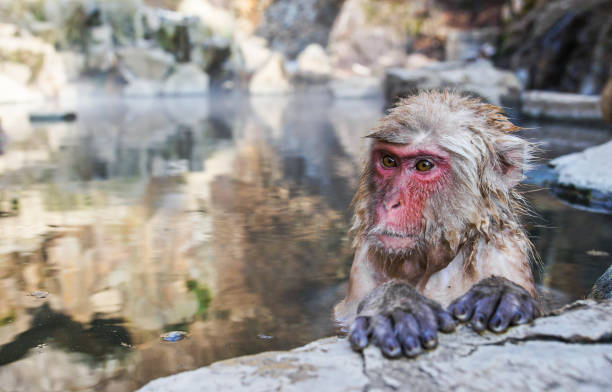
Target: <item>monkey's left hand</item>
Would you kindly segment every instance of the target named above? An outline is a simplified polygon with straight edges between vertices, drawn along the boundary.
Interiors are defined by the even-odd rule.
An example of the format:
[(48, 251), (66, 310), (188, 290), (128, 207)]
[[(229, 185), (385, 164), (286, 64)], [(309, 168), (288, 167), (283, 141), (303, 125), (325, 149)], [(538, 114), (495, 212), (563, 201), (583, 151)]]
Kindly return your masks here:
[(510, 324), (515, 325), (526, 323), (541, 315), (540, 304), (524, 288), (503, 277), (494, 276), (483, 280), (473, 286), (467, 293), (453, 301), (447, 310), (461, 321), (469, 321), (474, 331), (481, 332), (487, 327), (494, 332), (505, 332)]
[(409, 357), (413, 357), (423, 352), (423, 348), (432, 349), (438, 344), (437, 331), (450, 332), (455, 329), (456, 322), (451, 315), (436, 302), (425, 297), (408, 283), (400, 280), (392, 280), (380, 285), (367, 295), (359, 304), (357, 317), (353, 323), (349, 335), (349, 340), (353, 349), (357, 351), (363, 350), (371, 341), (380, 348), (383, 354), (392, 359), (401, 356), (402, 352)]

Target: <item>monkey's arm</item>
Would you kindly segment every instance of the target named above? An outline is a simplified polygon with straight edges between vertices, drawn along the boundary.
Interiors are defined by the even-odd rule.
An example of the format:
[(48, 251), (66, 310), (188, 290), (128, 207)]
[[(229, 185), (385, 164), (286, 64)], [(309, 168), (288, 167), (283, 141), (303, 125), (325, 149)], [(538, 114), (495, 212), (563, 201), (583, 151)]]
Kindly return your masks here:
[(492, 276), (477, 283), (465, 294), (452, 302), (448, 309), (459, 321), (470, 321), (473, 329), (478, 332), (482, 331), (488, 327), (492, 332), (503, 332), (511, 325), (517, 325), (526, 323), (541, 315), (540, 304), (526, 289), (504, 277)]
[(349, 340), (354, 350), (360, 351), (371, 342), (377, 345), (387, 357), (399, 357), (403, 352), (409, 357), (415, 356), (422, 352), (423, 348), (433, 349), (437, 344), (437, 331), (450, 332), (455, 329), (456, 323), (450, 313), (445, 310), (436, 302), (425, 297), (407, 282), (400, 280), (390, 280), (380, 285), (370, 292), (359, 304), (357, 311), (357, 317), (353, 323), (349, 335)]

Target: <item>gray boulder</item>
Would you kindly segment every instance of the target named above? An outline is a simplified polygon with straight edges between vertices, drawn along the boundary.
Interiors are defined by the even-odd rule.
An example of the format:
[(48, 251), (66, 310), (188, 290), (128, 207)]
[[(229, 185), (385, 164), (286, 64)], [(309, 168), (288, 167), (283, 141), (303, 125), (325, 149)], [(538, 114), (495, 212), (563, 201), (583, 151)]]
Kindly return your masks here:
[(283, 56), (278, 53), (273, 53), (260, 69), (252, 76), (249, 85), (249, 92), (254, 95), (280, 95), (288, 93), (293, 90), (289, 81), (287, 73), (285, 69), (285, 61)]
[(209, 77), (197, 64), (190, 63), (176, 65), (173, 73), (164, 81), (162, 92), (165, 95), (200, 95), (208, 93), (209, 83)]
[(268, 391), (272, 390), (293, 391), (355, 391), (370, 390), (385, 391), (404, 390), (427, 391), (458, 391), (576, 390), (607, 391), (612, 382), (611, 362), (612, 302), (578, 301), (546, 317), (538, 319), (532, 324), (516, 327), (504, 334), (485, 333), (481, 335), (462, 325), (454, 334), (440, 334), (439, 347), (414, 359), (387, 360), (376, 347), (369, 347), (361, 355), (351, 351), (347, 340), (335, 337), (323, 339), (293, 350), (284, 352), (270, 352), (223, 361), (202, 368), (153, 381), (141, 388), (140, 392), (205, 391)]
[(388, 101), (392, 102), (398, 97), (412, 95), (422, 89), (452, 89), (483, 98), (493, 104), (499, 105), (504, 97), (517, 97), (521, 90), (521, 85), (517, 77), (511, 72), (495, 68), (488, 60), (481, 59), (473, 62), (461, 62), (457, 61), (437, 63), (416, 69), (394, 68), (387, 70), (385, 84), (385, 95)]
[(329, 76), (331, 72), (331, 67), (329, 58), (325, 50), (321, 45), (313, 43), (308, 45), (305, 49), (301, 51), (297, 58), (297, 76), (305, 80), (326, 80)]
[(596, 121), (602, 119), (602, 114), (600, 106), (600, 96), (595, 96), (545, 91), (526, 91), (521, 94), (521, 112), (530, 117), (554, 119), (557, 120), (577, 120)]
[(119, 59), (119, 69), (124, 78), (129, 81), (137, 79), (146, 79), (156, 81), (163, 79), (167, 74), (175, 63), (174, 57), (169, 53), (157, 48), (137, 47), (123, 48), (117, 51)]
[(238, 67), (247, 73), (253, 73), (259, 69), (269, 60), (272, 55), (272, 51), (267, 46), (266, 40), (260, 37), (253, 36), (242, 38), (238, 38), (236, 42), (238, 57)]

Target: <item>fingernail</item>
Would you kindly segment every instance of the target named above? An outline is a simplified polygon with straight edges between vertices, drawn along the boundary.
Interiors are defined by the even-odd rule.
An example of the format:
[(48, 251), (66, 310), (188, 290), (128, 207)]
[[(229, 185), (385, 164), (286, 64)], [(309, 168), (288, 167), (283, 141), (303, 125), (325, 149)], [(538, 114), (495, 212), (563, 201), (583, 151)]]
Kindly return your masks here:
[(399, 347), (394, 340), (390, 340), (386, 342), (385, 349), (387, 355), (391, 357), (398, 357), (401, 351)]
[(467, 312), (464, 306), (460, 306), (455, 309), (455, 316), (461, 319), (465, 318)]
[(490, 325), (491, 329), (496, 332), (498, 332), (502, 330), (502, 326), (503, 322), (502, 318), (498, 316), (494, 316), (493, 320), (491, 320)]
[(405, 340), (405, 345), (406, 355), (412, 357), (418, 355), (421, 351), (421, 347), (418, 341), (418, 340), (413, 337), (410, 337)]
[(484, 318), (482, 315), (478, 315), (472, 322), (472, 328), (478, 332), (484, 330)]
[(437, 344), (437, 340), (435, 335), (430, 332), (425, 332), (423, 335), (423, 346), (426, 348), (430, 349), (436, 347)]

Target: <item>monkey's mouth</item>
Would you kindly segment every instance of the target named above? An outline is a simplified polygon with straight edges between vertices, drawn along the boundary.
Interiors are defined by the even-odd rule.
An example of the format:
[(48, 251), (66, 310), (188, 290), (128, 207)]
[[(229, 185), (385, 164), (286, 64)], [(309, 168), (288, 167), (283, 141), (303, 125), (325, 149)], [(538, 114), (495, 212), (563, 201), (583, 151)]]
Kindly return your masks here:
[(384, 248), (391, 250), (396, 250), (403, 249), (412, 248), (414, 241), (414, 235), (407, 233), (400, 233), (387, 230), (381, 231), (376, 231), (370, 234), (377, 240), (378, 245)]

